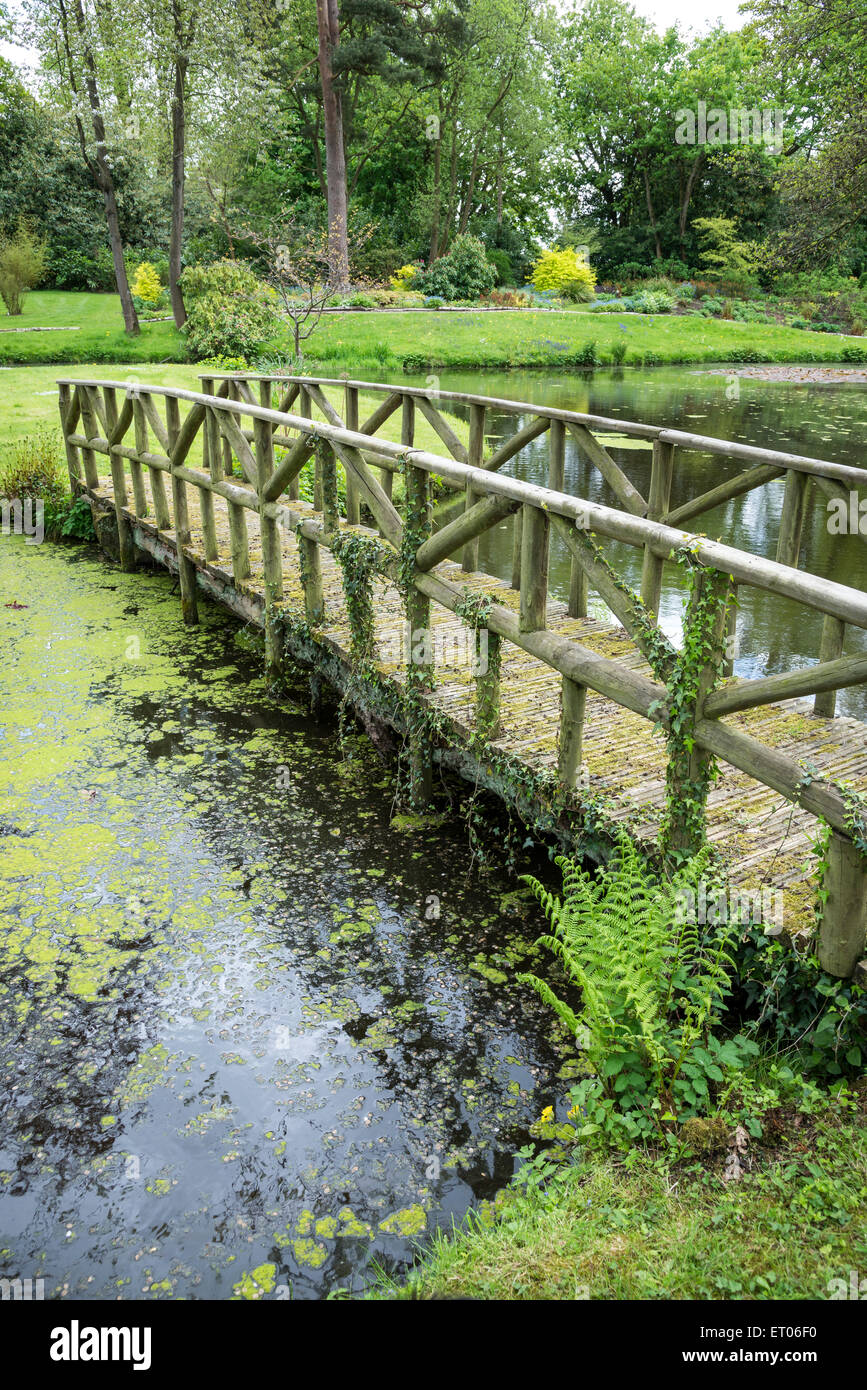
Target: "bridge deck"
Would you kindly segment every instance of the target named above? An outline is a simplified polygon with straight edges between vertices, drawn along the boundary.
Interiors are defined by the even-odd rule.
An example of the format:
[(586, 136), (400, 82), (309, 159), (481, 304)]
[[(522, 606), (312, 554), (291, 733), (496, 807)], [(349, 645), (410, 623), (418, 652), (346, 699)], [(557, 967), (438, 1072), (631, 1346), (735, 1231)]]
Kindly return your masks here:
[[(719, 779), (709, 791), (708, 836), (730, 864), (730, 883), (752, 891), (763, 887), (783, 891), (784, 921), (789, 932), (812, 926), (815, 818), (743, 772), (721, 762)], [(583, 750), (591, 792), (605, 794), (615, 817), (629, 818), (641, 838), (656, 838), (665, 801), (665, 743), (660, 733), (649, 738), (649, 722), (590, 690), (587, 701)], [(810, 766), (867, 792), (867, 727), (845, 716), (831, 720), (813, 716), (806, 701), (791, 701), (726, 716), (726, 721)], [(496, 745), (534, 769), (556, 766), (561, 681), (558, 674), (517, 647), (503, 643), (501, 677), (502, 733)], [(564, 603), (548, 601), (548, 626), (634, 669), (646, 672), (650, 669), (622, 628), (613, 621), (568, 618)], [(468, 734), (474, 726), (474, 685), (467, 661), (437, 659), (434, 701), (462, 735)], [(350, 632), (339, 567), (328, 550), (319, 547), (327, 616), (319, 632), (348, 661)], [(403, 680), (403, 667), (397, 656), (404, 619), (401, 599), (391, 585), (376, 583), (377, 645), (390, 657), (379, 668), (397, 682)], [(220, 552), (216, 561), (205, 562), (196, 487), (187, 489), (194, 561), (233, 584), (226, 503), (219, 495), (213, 498)], [(295, 536), (283, 535), (284, 608), (300, 619), (305, 612)], [(430, 621), (436, 650), (464, 643), (467, 631), (454, 615), (433, 602)], [(247, 510), (251, 575), (244, 587), (250, 594), (264, 594), (258, 515)], [(519, 594), (487, 574), (472, 574), (472, 588), (489, 592), (499, 602), (517, 609)], [(470, 580), (455, 563), (446, 560), (435, 571), (459, 584)], [(174, 544), (173, 531), (157, 532), (152, 522), (127, 512), (132, 523)], [(99, 498), (113, 501), (111, 478), (101, 478)], [(292, 511), (316, 515), (305, 502), (292, 502)]]

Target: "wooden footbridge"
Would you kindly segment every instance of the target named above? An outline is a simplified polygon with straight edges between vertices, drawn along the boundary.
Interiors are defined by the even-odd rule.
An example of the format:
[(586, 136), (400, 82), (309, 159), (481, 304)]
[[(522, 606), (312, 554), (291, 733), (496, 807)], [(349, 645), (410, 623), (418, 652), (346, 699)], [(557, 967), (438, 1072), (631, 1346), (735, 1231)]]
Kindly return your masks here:
[[(820, 880), (819, 959), (840, 977), (853, 974), (865, 953), (867, 908), (867, 728), (835, 713), (835, 691), (867, 682), (867, 655), (843, 656), (845, 624), (867, 629), (866, 593), (796, 568), (807, 507), (864, 488), (866, 470), (658, 427), (479, 396), (357, 381), (285, 376), (202, 376), (200, 392), (90, 379), (60, 381), (60, 410), (72, 488), (89, 496), (101, 537), (112, 542), (127, 569), (143, 551), (178, 575), (184, 619), (195, 623), (198, 588), (264, 628), (267, 663), (277, 670), (286, 655), (306, 663), (347, 698), (373, 733), (390, 725), (408, 745), (416, 801), (429, 792), (431, 765), (441, 763), (508, 799), (531, 823), (591, 852), (602, 853), (620, 824), (669, 857), (692, 853), (705, 834), (728, 863), (729, 883), (758, 902), (764, 889), (782, 897), (784, 928), (791, 937), (813, 926)], [(733, 681), (730, 658), (739, 591), (750, 586), (825, 615), (816, 664), (783, 674)], [(779, 478), (786, 479), (776, 561), (682, 530), (701, 513)], [(677, 452), (694, 450), (720, 457), (723, 482), (671, 510), (670, 495)], [(674, 648), (655, 620), (670, 557), (687, 567), (690, 591), (681, 649)], [(644, 497), (599, 438), (612, 434), (645, 440), (653, 452), (649, 494)], [(604, 481), (611, 506), (570, 495), (564, 490), (566, 434)], [(503, 524), (514, 531), (512, 586), (479, 569), (479, 537)], [(547, 488), (505, 476), (502, 467), (543, 434), (550, 444)], [(560, 537), (572, 560), (568, 603), (548, 599), (548, 561), (552, 533)], [(641, 593), (632, 590), (609, 560), (612, 541), (637, 549), (642, 557)], [(485, 427), (492, 411), (517, 417), (517, 432), (489, 448)], [(302, 469), (314, 458), (311, 501), (300, 499)], [(588, 591), (601, 598), (610, 619), (588, 617)], [(443, 452), (415, 447), (421, 429)], [(468, 416), (469, 429), (444, 411), (450, 404)], [(472, 663), (489, 638), (489, 660)]]

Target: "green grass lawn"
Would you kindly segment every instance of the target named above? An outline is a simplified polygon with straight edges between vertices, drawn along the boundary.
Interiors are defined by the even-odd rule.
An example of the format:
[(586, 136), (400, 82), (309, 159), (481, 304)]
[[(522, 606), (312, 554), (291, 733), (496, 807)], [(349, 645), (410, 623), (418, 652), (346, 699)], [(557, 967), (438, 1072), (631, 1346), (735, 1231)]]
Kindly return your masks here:
[(581, 1158), (539, 1192), (506, 1189), (495, 1204), (484, 1207), (451, 1236), (438, 1232), (408, 1284), (398, 1288), (386, 1281), (369, 1296), (515, 1299), (829, 1299), (831, 1279), (849, 1280), (849, 1271), (867, 1269), (867, 1134), (863, 1093), (860, 1115), (844, 1114), (831, 1105), (819, 1116), (788, 1116), (788, 1132), (769, 1149), (755, 1146), (750, 1167), (737, 1182), (723, 1179), (724, 1152), (704, 1161), (672, 1166), (643, 1150), (627, 1156)]
[[(672, 315), (592, 314), (581, 308), (562, 312), (534, 310), (517, 313), (382, 312), (326, 315), (307, 343), (308, 369), (325, 374), (347, 372), (380, 380), (407, 370), (416, 372), (451, 367), (573, 367), (581, 365), (592, 341), (599, 364), (611, 364), (616, 344), (626, 344), (626, 366), (659, 363), (732, 361), (749, 352), (762, 361), (840, 361), (847, 344), (867, 350), (867, 340), (805, 331), (780, 326)], [(117, 295), (38, 291), (27, 296), (23, 314), (16, 319), (0, 316), (0, 363), (135, 363), (184, 362), (186, 344), (171, 322), (143, 323), (140, 338), (128, 338), (123, 328)], [(18, 333), (13, 328), (66, 326), (68, 332)], [(270, 344), (271, 353), (287, 353), (288, 339)]]
[[(195, 391), (200, 389), (199, 366), (191, 364), (111, 364), (90, 362), (81, 364), (46, 365), (0, 369), (0, 468), (13, 442), (44, 427), (56, 433), (58, 444), (60, 440), (57, 378), (94, 378), (98, 380), (136, 381), (155, 386), (170, 386)], [(428, 422), (419, 414), (416, 418), (416, 441), (419, 447), (438, 453), (444, 452), (444, 446)], [(395, 442), (400, 442), (401, 416), (399, 410), (389, 418), (377, 433), (379, 437)], [(362, 393), (359, 398), (360, 416), (362, 420), (380, 404), (382, 397)], [(326, 394), (342, 415), (342, 388), (328, 388)], [(462, 422), (452, 418), (450, 422), (457, 435), (467, 441), (469, 428)], [(198, 442), (192, 450), (191, 461), (198, 462), (201, 453)], [(190, 407), (181, 402), (182, 418)]]
[[(143, 323), (139, 338), (130, 338), (124, 330), (118, 295), (79, 292), (35, 291), (26, 296), (21, 315), (13, 317), (0, 313), (0, 363), (146, 362), (183, 361), (186, 356), (185, 346), (172, 321)], [(18, 332), (14, 329), (63, 328), (61, 332)]]

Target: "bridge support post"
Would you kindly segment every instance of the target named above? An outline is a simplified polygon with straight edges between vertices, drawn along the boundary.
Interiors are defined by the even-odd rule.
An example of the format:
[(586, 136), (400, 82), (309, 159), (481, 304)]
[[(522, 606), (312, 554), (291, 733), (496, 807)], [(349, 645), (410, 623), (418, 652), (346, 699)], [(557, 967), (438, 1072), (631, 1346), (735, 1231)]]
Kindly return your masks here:
[[(842, 656), (845, 631), (845, 622), (827, 613), (824, 619), (820, 647), (819, 662), (822, 663), (838, 659)], [(832, 690), (818, 693), (814, 700), (814, 714), (830, 718), (835, 717), (836, 703), (836, 691)]]
[[(651, 478), (648, 501), (647, 520), (664, 521), (669, 509), (674, 459), (674, 445), (662, 443), (657, 438), (653, 444)], [(641, 588), (641, 598), (654, 617), (658, 616), (662, 582), (664, 560), (658, 556), (646, 544), (644, 552)]]
[[(191, 540), (186, 484), (178, 476), (172, 463), (172, 487), (174, 511), (174, 524), (177, 552), (183, 621), (191, 626), (198, 622), (196, 594), (196, 573), (195, 564), (185, 551)], [(180, 417), (178, 400), (172, 397), (166, 397), (166, 411), (169, 459), (173, 460), (175, 448), (180, 431)]]
[(73, 431), (77, 413), (73, 403), (73, 393), (69, 385), (63, 384), (59, 387), (59, 406), (72, 499), (77, 496), (81, 489), (81, 465), (79, 451), (76, 446), (70, 443), (68, 437)]
[(818, 960), (823, 969), (840, 978), (850, 978), (864, 955), (867, 936), (867, 859), (850, 839), (832, 830), (828, 848), (824, 886), (827, 893), (819, 931)]
[(571, 789), (577, 785), (581, 764), (584, 720), (586, 705), (587, 688), (564, 675), (561, 688), (561, 713), (558, 755), (558, 770), (561, 781), (566, 788)]
[[(281, 529), (276, 519), (267, 515), (264, 509), (263, 493), (274, 472), (273, 430), (269, 422), (256, 419), (254, 423), (254, 444), (257, 474), (257, 490), (260, 506), (260, 530), (263, 562), (265, 646), (266, 668), (272, 673), (279, 670), (282, 652), (279, 634), (275, 625), (275, 608), (283, 596)], [(268, 410), (272, 404), (272, 388), (270, 380), (262, 380), (259, 387), (260, 405)]]
[[(346, 519), (348, 525), (360, 525), (360, 501), (357, 483), (346, 469)], [(345, 389), (344, 418), (347, 430), (357, 431), (359, 424), (359, 397), (358, 388), (347, 385)]]
[[(477, 404), (472, 404), (470, 408), (470, 430), (468, 452), (468, 463), (471, 467), (479, 468), (483, 466), (485, 407)], [(462, 558), (462, 570), (466, 573), (477, 572), (479, 565), (479, 540), (477, 536), (465, 545)], [(467, 484), (465, 492), (465, 511), (469, 511), (479, 499), (480, 495), (476, 492), (471, 484)]]

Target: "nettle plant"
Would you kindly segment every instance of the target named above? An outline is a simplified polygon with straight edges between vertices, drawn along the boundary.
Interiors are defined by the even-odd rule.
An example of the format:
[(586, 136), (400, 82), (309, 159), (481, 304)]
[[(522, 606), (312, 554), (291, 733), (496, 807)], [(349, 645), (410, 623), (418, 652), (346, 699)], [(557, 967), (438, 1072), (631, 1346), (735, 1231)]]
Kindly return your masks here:
[(558, 899), (532, 876), (525, 876), (550, 921), (551, 931), (538, 940), (558, 958), (569, 982), (581, 992), (580, 1016), (538, 976), (525, 973), (518, 978), (533, 987), (575, 1038), (591, 1073), (571, 1091), (576, 1137), (604, 1136), (621, 1146), (674, 1133), (675, 1127), (714, 1108), (730, 1074), (739, 1071), (760, 1049), (742, 1034), (724, 1037), (717, 1034), (730, 990), (735, 923), (700, 927), (683, 908), (690, 890), (713, 873), (710, 853), (706, 849), (670, 878), (654, 875), (632, 840), (622, 831), (612, 861), (595, 874), (565, 856), (556, 860), (563, 874), (563, 899)]

